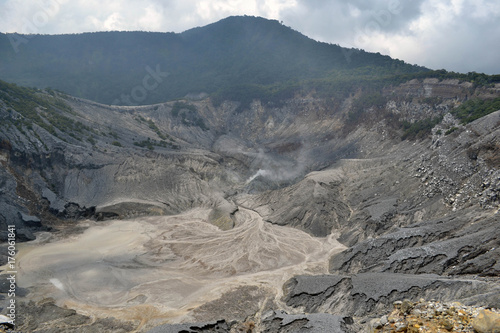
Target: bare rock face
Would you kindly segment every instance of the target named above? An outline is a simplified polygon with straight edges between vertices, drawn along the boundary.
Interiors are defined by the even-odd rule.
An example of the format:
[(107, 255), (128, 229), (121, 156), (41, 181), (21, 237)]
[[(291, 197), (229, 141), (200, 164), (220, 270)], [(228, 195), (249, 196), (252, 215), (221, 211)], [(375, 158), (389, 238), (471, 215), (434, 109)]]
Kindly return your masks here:
[[(400, 332), (405, 330), (408, 332), (431, 331), (443, 331), (454, 332), (474, 333), (481, 332), (473, 327), (475, 321), (485, 318), (481, 314), (485, 312), (491, 314), (498, 315), (498, 313), (476, 306), (467, 306), (459, 302), (455, 302), (428, 301), (421, 299), (415, 302), (405, 299), (406, 300), (393, 302), (394, 308), (388, 315), (384, 315), (380, 319), (376, 318), (370, 321), (370, 332), (377, 333), (385, 333)], [(495, 331), (489, 328), (488, 332)]]
[(31, 301), (27, 303), (22, 303), (18, 305), (17, 312), (19, 316), (16, 320), (16, 330), (27, 332), (54, 332), (63, 333), (78, 332), (82, 333), (99, 332), (124, 333), (132, 331), (134, 327), (128, 323), (124, 323), (112, 318), (94, 320), (87, 316), (79, 314), (74, 310), (62, 308), (54, 304), (53, 300), (48, 299), (36, 302)]
[(495, 332), (500, 332), (500, 314), (487, 310), (482, 310), (474, 320), (472, 324), (474, 328), (478, 333)]
[(266, 333), (289, 333), (308, 332), (321, 333), (325, 332), (340, 333), (351, 333), (358, 332), (359, 326), (354, 325), (352, 318), (332, 315), (326, 313), (293, 315), (280, 311), (270, 311), (264, 314), (261, 322), (257, 324), (249, 321), (241, 324), (235, 323), (228, 323), (224, 321), (205, 323), (190, 324), (164, 325), (154, 328), (146, 333), (170, 333), (193, 332), (252, 332), (256, 331)]
[[(452, 300), (458, 300), (465, 304), (485, 304), (492, 307), (500, 301), (498, 295), (499, 287), (494, 283), (469, 279), (444, 278), (437, 275), (422, 274), (418, 275), (408, 274), (380, 273), (362, 273), (352, 276), (325, 275), (319, 276), (297, 276), (288, 281), (284, 286), (285, 292), (284, 300), (288, 305), (301, 309), (306, 312), (324, 312), (348, 315), (358, 317), (375, 314), (380, 315), (388, 310), (394, 302), (406, 298), (414, 299), (420, 297), (425, 299)], [(311, 285), (315, 286), (312, 290)]]
[(412, 80), (392, 89), (388, 89), (387, 93), (410, 96), (416, 96), (429, 98), (436, 97), (448, 99), (455, 99), (453, 98), (463, 99), (470, 95), (472, 86), (471, 82), (460, 82), (456, 79), (442, 80), (443, 81), (433, 78), (429, 78), (422, 80)]
[[(69, 97), (63, 97), (73, 112), (64, 114), (84, 129), (71, 134), (56, 128), (52, 134), (35, 123), (31, 128), (0, 126), (0, 240), (6, 240), (6, 225), (15, 224), (19, 241), (33, 240), (38, 231), (76, 232), (72, 222), (85, 218), (101, 220), (152, 215), (171, 215), (202, 207), (208, 212), (202, 224), (215, 233), (234, 232), (242, 221), (237, 215), (243, 211), (261, 222), (300, 229), (324, 243), (337, 239), (348, 248), (339, 254), (324, 250), (329, 261), (309, 267), (286, 283), (275, 300), (263, 285), (248, 283), (227, 294), (190, 309), (191, 318), (201, 324), (162, 325), (149, 332), (223, 332), (240, 330), (270, 332), (359, 332), (373, 315), (383, 315), (396, 300), (422, 298), (460, 301), (464, 303), (499, 307), (500, 237), (498, 209), (500, 202), (500, 110), (463, 127), (448, 111), (472, 92), (467, 82), (411, 81), (383, 93), (388, 100), (380, 116), (371, 109), (366, 112), (367, 120), (348, 130), (343, 127), (350, 108), (349, 99), (333, 112), (325, 100), (309, 97), (291, 99), (279, 107), (255, 101), (245, 110), (237, 113), (238, 103), (228, 101), (215, 108), (208, 99), (189, 102), (189, 119), (182, 119), (172, 103), (140, 107), (112, 107)], [(28, 303), (24, 303), (26, 331), (46, 329), (51, 332), (123, 332), (139, 329), (140, 323), (106, 319), (96, 320), (56, 306), (54, 302)], [(443, 122), (432, 130), (431, 138), (414, 141), (401, 141), (401, 131), (390, 124), (393, 116), (409, 122), (435, 116), (444, 116)], [(15, 120), (22, 116), (0, 104), (0, 118)], [(457, 125), (455, 132), (445, 134), (443, 125)], [(204, 253), (214, 263), (222, 260)], [(280, 303), (288, 309), (290, 313), (279, 311)], [(191, 263), (203, 266), (204, 262), (193, 259)], [(267, 242), (281, 242), (268, 236)]]
[[(310, 276), (297, 276), (286, 283), (284, 301), (289, 305), (307, 312), (326, 312), (361, 317), (371, 314), (381, 314), (389, 310), (393, 302), (406, 298), (413, 299), (425, 298), (447, 301), (459, 300), (465, 304), (496, 307), (500, 304), (497, 281), (500, 257), (499, 246), (498, 214), (496, 209), (492, 210), (485, 203), (492, 197), (494, 207), (499, 207), (495, 197), (497, 167), (488, 161), (490, 154), (476, 160), (468, 147), (480, 147), (487, 142), (494, 147), (498, 144), (498, 112), (468, 125), (463, 131), (454, 136), (440, 138), (439, 144), (426, 151), (408, 150), (409, 156), (414, 152), (420, 157), (407, 160), (393, 160), (394, 164), (390, 168), (386, 162), (375, 163), (382, 170), (377, 173), (383, 175), (386, 168), (399, 177), (397, 181), (388, 174), (380, 184), (383, 189), (377, 188), (370, 192), (379, 199), (369, 197), (370, 182), (358, 171), (352, 169), (344, 171), (344, 193), (349, 193), (350, 182), (359, 184), (358, 200), (347, 197), (345, 201), (354, 212), (346, 222), (352, 230), (341, 229), (340, 240), (345, 240), (351, 247), (330, 259), (330, 275)], [(378, 175), (362, 167), (376, 184)], [(398, 192), (393, 189), (402, 186)]]
[(0, 240), (7, 241), (8, 238), (7, 225), (15, 225), (18, 232), (18, 238), (22, 241), (26, 241), (35, 239), (33, 232), (34, 228), (29, 228), (23, 220), (22, 216), (26, 216), (28, 212), (25, 207), (15, 202), (17, 201), (15, 196), (16, 190), (16, 179), (4, 169), (0, 168), (0, 178), (2, 195), (0, 197), (0, 208), (2, 213), (0, 213), (0, 226), (2, 231), (0, 231)]
[(262, 325), (263, 325), (262, 332), (270, 333), (293, 332), (321, 332), (344, 333), (355, 332), (360, 328), (353, 324), (352, 318), (321, 313), (311, 314), (291, 315), (281, 311), (267, 313), (263, 318)]
[[(335, 273), (381, 272), (428, 273), (450, 275), (477, 274), (483, 276), (498, 276), (498, 248), (499, 231), (496, 227), (499, 218), (495, 210), (491, 211), (486, 204), (489, 198), (495, 200), (497, 168), (488, 163), (485, 159), (471, 160), (466, 148), (472, 145), (481, 146), (486, 142), (497, 145), (499, 113), (494, 113), (469, 125), (463, 132), (454, 137), (442, 138), (440, 146), (423, 154), (408, 167), (407, 180), (401, 179), (412, 191), (401, 190), (399, 199), (387, 221), (390, 227), (382, 231), (379, 236), (356, 242), (351, 248), (330, 260), (330, 272)], [(369, 227), (368, 221), (350, 219), (364, 229)], [(340, 239), (352, 240), (352, 232), (345, 231)], [(377, 213), (372, 207), (371, 218)], [(493, 201), (493, 206), (498, 206), (498, 201)], [(391, 193), (384, 190), (382, 196)], [(417, 173), (412, 174), (412, 168), (416, 169)]]
[(497, 260), (499, 255), (498, 248), (499, 231), (497, 227), (498, 219), (494, 216), (485, 217), (473, 225), (469, 225), (469, 220), (477, 217), (475, 212), (469, 212), (466, 218), (454, 214), (445, 218), (428, 221), (402, 228), (374, 239), (370, 239), (359, 243), (331, 259), (330, 272), (355, 273), (371, 271), (376, 272), (412, 273), (416, 274), (427, 273), (451, 275), (466, 274), (477, 274), (483, 276), (498, 276), (498, 268)]
[(147, 331), (147, 333), (169, 333), (192, 332), (205, 332), (222, 333), (230, 331), (230, 326), (224, 319), (219, 321), (203, 323), (181, 324), (174, 324), (170, 325), (168, 324), (159, 326), (151, 330)]
[(336, 173), (328, 174), (324, 173), (318, 174), (313, 173), (308, 175), (301, 181), (291, 186), (281, 189), (273, 191), (268, 191), (251, 197), (247, 197), (239, 200), (242, 205), (250, 207), (256, 211), (267, 221), (275, 224), (292, 226), (301, 229), (318, 237), (324, 237), (330, 234), (334, 230), (339, 230), (350, 215), (349, 207), (343, 200), (342, 190), (340, 186), (340, 174)]

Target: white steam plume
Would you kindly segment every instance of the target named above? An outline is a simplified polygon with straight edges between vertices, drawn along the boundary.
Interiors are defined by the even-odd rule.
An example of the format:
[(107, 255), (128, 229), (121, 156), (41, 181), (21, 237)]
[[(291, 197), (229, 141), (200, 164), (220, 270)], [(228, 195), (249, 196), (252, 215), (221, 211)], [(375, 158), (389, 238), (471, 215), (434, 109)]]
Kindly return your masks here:
[(266, 177), (266, 176), (270, 174), (271, 173), (267, 170), (259, 169), (257, 172), (246, 181), (246, 184), (248, 184), (254, 180), (256, 178), (260, 176)]

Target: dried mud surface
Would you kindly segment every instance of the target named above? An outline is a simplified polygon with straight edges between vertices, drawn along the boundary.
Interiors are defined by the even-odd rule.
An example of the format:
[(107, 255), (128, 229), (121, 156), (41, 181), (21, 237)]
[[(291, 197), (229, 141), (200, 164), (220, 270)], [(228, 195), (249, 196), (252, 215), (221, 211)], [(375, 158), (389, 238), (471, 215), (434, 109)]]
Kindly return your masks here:
[(287, 279), (299, 273), (314, 274), (326, 273), (328, 258), (345, 248), (332, 237), (316, 238), (296, 229), (267, 223), (254, 211), (240, 207), (235, 214), (235, 228), (224, 231), (206, 222), (210, 210), (196, 209), (184, 214), (173, 216), (145, 217), (138, 219), (101, 222), (86, 222), (91, 225), (84, 233), (67, 238), (50, 240), (43, 245), (26, 243), (21, 248), (19, 255), (19, 286), (30, 290), (30, 299), (51, 295), (59, 306), (66, 306), (93, 317), (113, 317), (124, 320), (139, 320), (142, 324), (167, 322), (174, 323), (192, 319), (203, 320), (215, 320), (222, 317), (242, 320), (241, 314), (231, 312), (242, 297), (226, 297), (224, 307), (220, 307), (215, 311), (205, 311), (207, 307), (196, 310), (203, 304), (214, 301), (242, 287), (253, 287), (258, 301), (252, 300), (252, 305), (267, 301), (278, 302), (282, 295), (281, 287)]

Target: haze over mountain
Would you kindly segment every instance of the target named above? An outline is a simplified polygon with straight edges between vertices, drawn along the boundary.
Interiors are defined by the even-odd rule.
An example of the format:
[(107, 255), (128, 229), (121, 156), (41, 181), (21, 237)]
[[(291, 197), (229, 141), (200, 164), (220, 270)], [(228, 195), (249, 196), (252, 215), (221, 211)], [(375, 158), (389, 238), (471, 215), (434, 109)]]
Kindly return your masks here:
[[(430, 70), (379, 55), (318, 43), (274, 21), (248, 17), (233, 17), (179, 34), (113, 32), (75, 35), (34, 36), (19, 45), (19, 54), (12, 50), (9, 38), (28, 38), (2, 34), (0, 77), (26, 85), (60, 84), (59, 90), (74, 91), (76, 96), (51, 89), (29, 88), (0, 80), (0, 258), (6, 265), (10, 225), (16, 228), (16, 329), (27, 332), (270, 332), (332, 332), (346, 333), (415, 330), (424, 322), (372, 320), (390, 312), (395, 301), (411, 298), (397, 310), (398, 318), (418, 314), (413, 304), (421, 298), (462, 303), (476, 308), (499, 308), (500, 242), (500, 77), (474, 73), (464, 74)], [(434, 327), (473, 330), (472, 321), (436, 308), (429, 323)], [(11, 302), (6, 283), (0, 290), (0, 307), (3, 315)], [(9, 267), (3, 265), (0, 277), (5, 281)], [(108, 105), (116, 99), (127, 106)]]
[(464, 73), (473, 71), (494, 74), (500, 73), (500, 66), (498, 62), (500, 31), (496, 23), (500, 20), (500, 4), (495, 0), (467, 0), (455, 1), (443, 0), (391, 1), (384, 0), (362, 1), (328, 0), (321, 1), (299, 0), (249, 0), (245, 1), (225, 0), (145, 0), (140, 2), (133, 0), (121, 0), (119, 4), (115, 2), (100, 2), (98, 6), (93, 2), (57, 0), (26, 0), (22, 2), (8, 1), (0, 2), (0, 32), (59, 34), (105, 31), (132, 31), (181, 32), (196, 26), (203, 26), (232, 15), (252, 15), (276, 19), (316, 40), (376, 52), (434, 69), (444, 69)]
[[(7, 81), (40, 88), (50, 87), (80, 97), (107, 104), (132, 105), (146, 105), (184, 97), (190, 93), (212, 93), (233, 87), (252, 84), (265, 85), (299, 82), (314, 78), (334, 78), (346, 70), (363, 69), (363, 73), (391, 75), (426, 71), (424, 67), (413, 66), (383, 55), (351, 50), (335, 45), (317, 42), (273, 20), (247, 16), (227, 18), (204, 27), (195, 28), (181, 33), (119, 32), (105, 32), (68, 35), (30, 35), (0, 34), (0, 77)], [(144, 79), (149, 75), (153, 78)]]

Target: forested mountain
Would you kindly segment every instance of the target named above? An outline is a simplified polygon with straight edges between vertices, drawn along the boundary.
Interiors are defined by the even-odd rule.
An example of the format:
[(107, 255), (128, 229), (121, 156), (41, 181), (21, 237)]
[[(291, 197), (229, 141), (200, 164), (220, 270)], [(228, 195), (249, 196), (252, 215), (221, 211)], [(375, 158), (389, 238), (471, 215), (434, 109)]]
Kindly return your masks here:
[(345, 77), (393, 75), (429, 71), (425, 68), (407, 64), (389, 57), (360, 50), (346, 49), (339, 46), (315, 41), (276, 21), (256, 17), (228, 17), (218, 22), (179, 33), (135, 32), (106, 32), (65, 35), (34, 35), (0, 34), (0, 79), (26, 86), (42, 88), (50, 87), (77, 96), (108, 104), (132, 105), (156, 103), (183, 97), (190, 93), (223, 93), (229, 89), (248, 92), (264, 86), (274, 85), (273, 89), (283, 90), (305, 80), (318, 79), (336, 80)]

